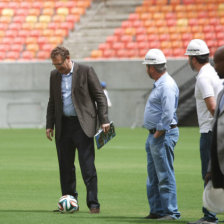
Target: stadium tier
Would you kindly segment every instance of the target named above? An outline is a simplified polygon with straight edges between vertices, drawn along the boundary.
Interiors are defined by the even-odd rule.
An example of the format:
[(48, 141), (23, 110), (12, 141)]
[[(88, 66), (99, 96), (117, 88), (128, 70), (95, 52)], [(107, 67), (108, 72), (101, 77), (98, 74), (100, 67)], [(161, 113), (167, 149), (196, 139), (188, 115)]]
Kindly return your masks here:
[[(128, 19), (122, 22), (120, 27), (115, 28), (113, 34), (105, 37), (106, 41), (99, 44), (91, 48), (88, 52), (89, 58), (93, 59), (112, 58), (142, 58), (149, 48), (161, 48), (167, 57), (184, 57), (184, 52), (189, 41), (194, 38), (204, 39), (209, 47), (212, 55), (218, 46), (224, 45), (224, 4), (223, 0), (141, 0), (136, 8), (134, 12), (130, 13)], [(5, 0), (0, 2), (0, 61), (45, 60), (49, 58), (52, 48), (70, 38), (72, 32), (76, 32), (75, 27), (80, 21), (80, 17), (85, 14), (87, 8), (93, 7), (92, 3), (100, 0), (62, 0), (58, 1), (30, 0)], [(109, 2), (114, 0), (102, 1), (103, 2)]]
[(69, 33), (74, 30), (75, 24), (79, 21), (81, 16), (85, 13), (87, 8), (90, 7), (92, 0), (63, 0), (59, 1), (29, 0), (21, 1), (23, 0), (4, 0), (0, 2), (0, 60), (5, 61), (16, 60), (20, 61), (27, 60), (42, 60), (49, 59), (50, 53), (53, 47), (62, 43), (64, 39), (68, 37)]
[(143, 58), (149, 48), (161, 48), (167, 57), (184, 57), (184, 54), (186, 47), (190, 40), (196, 38), (205, 40), (209, 47), (211, 52), (211, 56), (213, 56), (214, 52), (218, 46), (224, 45), (224, 4), (223, 0), (144, 0), (141, 6), (136, 7), (135, 12), (130, 14), (128, 19), (122, 22), (121, 26), (115, 30), (113, 36), (108, 36), (105, 42), (100, 44), (97, 49), (93, 50), (91, 53), (90, 58), (96, 59), (105, 58)]

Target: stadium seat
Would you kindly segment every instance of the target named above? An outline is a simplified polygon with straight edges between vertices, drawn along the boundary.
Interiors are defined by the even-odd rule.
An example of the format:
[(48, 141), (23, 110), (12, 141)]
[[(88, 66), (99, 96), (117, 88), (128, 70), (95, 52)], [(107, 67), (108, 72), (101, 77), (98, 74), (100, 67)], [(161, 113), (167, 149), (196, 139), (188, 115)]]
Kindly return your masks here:
[(8, 51), (6, 54), (5, 60), (9, 61), (13, 61), (18, 59), (20, 56), (20, 52), (16, 51)]
[(16, 15), (18, 16), (14, 16), (12, 20), (13, 22), (18, 23), (23, 23), (25, 21), (26, 17), (27, 16), (21, 15)]
[(102, 51), (100, 50), (93, 50), (91, 53), (91, 58), (101, 58), (102, 56)]
[(23, 49), (23, 45), (21, 44), (14, 44), (10, 45), (10, 51), (16, 51), (21, 52)]
[(179, 5), (180, 4), (180, 0), (171, 0), (169, 1), (171, 5)]
[(98, 49), (102, 51), (110, 49), (111, 47), (109, 43), (101, 43), (100, 45), (99, 43)]
[(170, 39), (170, 35), (166, 33), (162, 34), (159, 35), (159, 40), (162, 41), (169, 41)]
[(194, 33), (193, 36), (194, 39), (200, 39), (204, 40), (204, 33), (198, 32), (199, 33)]
[(160, 9), (161, 12), (164, 13), (172, 12), (173, 10), (173, 6), (171, 5), (162, 5)]
[(158, 5), (166, 5), (167, 4), (167, 0), (157, 0), (156, 3)]
[(176, 48), (177, 49), (173, 49), (172, 53), (174, 58), (175, 57), (185, 57), (184, 53), (185, 55), (185, 50), (182, 48)]
[(54, 13), (54, 8), (43, 8), (42, 13), (42, 15), (46, 15), (50, 16), (54, 15), (55, 11)]
[(39, 18), (39, 22), (48, 23), (51, 21), (51, 16), (47, 15), (41, 15)]
[(10, 46), (12, 46), (8, 43), (1, 43), (0, 46), (0, 52), (6, 52), (10, 50)]
[(50, 52), (48, 51), (38, 51), (36, 57), (38, 60), (46, 60), (50, 58)]
[(157, 41), (159, 40), (155, 40), (151, 42), (149, 42), (149, 48), (160, 48), (161, 46), (161, 42)]
[(182, 41), (178, 40), (174, 41), (171, 42), (172, 49), (182, 48), (183, 46), (183, 45)]
[(224, 32), (220, 31), (222, 32), (217, 32), (216, 35), (217, 40), (224, 40)]
[(128, 20), (132, 22), (136, 20), (139, 20), (140, 18), (139, 14), (135, 13), (131, 13), (130, 15), (129, 13), (129, 17)]
[(62, 44), (63, 40), (63, 37), (59, 36), (52, 36), (48, 38), (48, 42), (53, 45), (57, 45)]
[(24, 38), (26, 37), (21, 37), (17, 36), (19, 37), (15, 37), (13, 41), (15, 43), (13, 44), (18, 44), (22, 45), (25, 44), (26, 39)]
[(57, 1), (44, 1), (43, 4), (43, 8), (54, 8), (55, 6), (55, 2)]
[(80, 20), (80, 15), (67, 15), (66, 17), (66, 21), (69, 22), (76, 23), (74, 22), (79, 22)]
[(56, 23), (60, 23), (65, 22), (66, 18), (64, 15), (54, 15), (52, 19), (52, 21)]
[(128, 54), (126, 49), (118, 49), (116, 52), (116, 57), (121, 58), (128, 58)]
[(22, 23), (17, 23), (19, 22), (15, 23), (17, 22), (13, 22), (9, 24), (8, 27), (9, 30), (17, 30), (17, 31), (21, 29), (22, 27)]
[(35, 16), (39, 16), (40, 14), (40, 9), (38, 8), (30, 8), (28, 11), (28, 15)]
[(26, 46), (26, 50), (34, 52), (37, 52), (39, 49), (39, 45), (35, 43), (33, 44), (27, 44)]
[(221, 25), (214, 26), (215, 33), (216, 32), (221, 32), (222, 31), (223, 33), (224, 27), (224, 26), (220, 24)]
[(148, 51), (148, 49), (140, 49), (138, 52), (139, 57), (143, 57), (141, 58), (145, 57), (145, 56)]
[(0, 23), (5, 23), (9, 24), (11, 22), (12, 18), (11, 16), (1, 16), (0, 19)]
[(110, 44), (111, 46), (112, 44), (113, 43), (118, 41), (118, 37), (116, 36), (108, 36), (106, 39), (106, 43)]
[[(148, 40), (148, 35), (144, 34), (142, 35), (137, 35), (136, 38), (136, 42), (147, 42)], [(126, 36), (130, 38), (129, 39), (128, 41), (132, 41), (134, 39), (130, 36)]]
[(210, 25), (205, 25), (203, 28), (203, 32), (205, 33), (210, 32), (215, 32), (214, 26)]
[(124, 35), (124, 31), (125, 33), (124, 29), (120, 28), (116, 28), (114, 31), (114, 36), (117, 36), (119, 38)]
[(4, 8), (3, 10), (2, 8), (1, 14), (2, 16), (6, 16), (11, 17), (14, 15), (14, 10), (10, 8)]
[(182, 37), (180, 33), (174, 33), (170, 34), (170, 40), (173, 41), (178, 41), (182, 40)]
[(69, 13), (69, 9), (67, 8), (63, 8), (61, 7), (57, 9), (57, 13), (58, 15), (67, 16)]
[[(120, 41), (124, 43), (131, 42), (133, 40), (132, 36), (128, 35), (124, 35), (120, 36)], [(136, 41), (137, 39), (137, 38), (140, 36), (136, 36)], [(142, 34), (141, 36), (143, 36)], [(146, 35), (146, 37), (147, 37), (147, 36)]]
[(193, 39), (193, 34), (191, 33), (183, 33), (182, 36), (182, 40), (184, 41), (188, 41), (188, 42)]
[(21, 59), (24, 60), (33, 60), (35, 57), (35, 52), (31, 51), (23, 51), (21, 54)]
[(37, 37), (33, 37), (30, 36), (26, 37), (25, 43), (28, 44), (36, 44), (37, 42)]
[(163, 52), (166, 58), (167, 57), (172, 57), (173, 55), (172, 48), (165, 48), (164, 47)]
[(48, 28), (48, 24), (50, 23), (47, 22), (38, 22), (34, 24), (33, 28), (36, 29), (43, 30)]
[(5, 31), (4, 30), (0, 30), (0, 38), (1, 40), (4, 36), (5, 38)]
[(206, 42), (210, 40), (216, 40), (216, 34), (213, 32), (206, 32), (208, 33), (204, 33), (204, 37)]
[(60, 29), (56, 29), (55, 28), (54, 33), (55, 36), (66, 37), (68, 36), (68, 30), (66, 29), (62, 29), (58, 28)]
[(73, 15), (80, 15), (78, 16), (85, 14), (85, 8), (81, 8), (75, 7), (73, 8), (71, 8), (69, 13)]
[(16, 15), (19, 16), (27, 16), (29, 11), (28, 9), (24, 8), (17, 8), (15, 12)]
[(5, 31), (5, 37), (13, 37), (13, 38), (17, 36), (18, 34), (18, 30), (11, 30), (9, 29)]
[(30, 9), (32, 6), (32, 2), (26, 1), (21, 1), (20, 4), (20, 8), (26, 9)]
[(105, 49), (107, 50), (103, 51), (103, 57), (106, 58), (114, 58), (115, 56), (115, 51), (111, 49)]
[(111, 44), (112, 49), (116, 50), (120, 49), (124, 49), (125, 45), (124, 43), (120, 42), (114, 42), (113, 44), (112, 42), (112, 46)]
[(13, 43), (14, 38), (12, 37), (3, 37), (1, 41), (2, 44), (9, 44)]
[(0, 51), (0, 59), (1, 61), (5, 59), (6, 57), (6, 52), (4, 51)]

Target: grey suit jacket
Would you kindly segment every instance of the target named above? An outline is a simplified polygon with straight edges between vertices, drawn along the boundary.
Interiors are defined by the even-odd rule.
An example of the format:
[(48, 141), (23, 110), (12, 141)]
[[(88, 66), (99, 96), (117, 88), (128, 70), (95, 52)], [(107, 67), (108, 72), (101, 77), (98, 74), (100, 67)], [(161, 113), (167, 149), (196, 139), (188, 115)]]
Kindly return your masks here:
[[(96, 74), (93, 68), (82, 64), (74, 63), (74, 68), (72, 76), (72, 99), (77, 115), (78, 119), (83, 130), (88, 137), (93, 137), (97, 130), (97, 122), (99, 118), (99, 124), (109, 123), (108, 114), (108, 109), (107, 102), (106, 98)], [(50, 78), (50, 95), (47, 109), (46, 124), (47, 129), (55, 129), (55, 135), (56, 139), (60, 139), (61, 133), (63, 110), (63, 106), (61, 90), (61, 81), (62, 77), (57, 70), (52, 70)]]
[[(223, 175), (224, 175), (224, 106), (218, 114), (218, 110), (216, 111), (215, 118), (217, 121), (217, 155), (220, 169)], [(224, 91), (224, 90), (222, 90), (219, 95), (217, 101), (217, 108), (218, 108), (222, 95), (223, 97)]]

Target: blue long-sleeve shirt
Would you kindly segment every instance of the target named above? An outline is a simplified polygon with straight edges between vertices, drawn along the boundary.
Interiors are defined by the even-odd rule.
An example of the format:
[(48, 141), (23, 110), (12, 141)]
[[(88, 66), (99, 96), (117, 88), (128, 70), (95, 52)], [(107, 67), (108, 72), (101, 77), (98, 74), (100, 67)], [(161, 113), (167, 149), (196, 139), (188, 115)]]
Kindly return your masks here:
[(69, 74), (62, 74), (61, 90), (62, 90), (63, 108), (63, 114), (66, 116), (77, 116), (74, 105), (73, 106), (71, 90), (72, 86), (72, 82), (73, 64), (72, 67), (72, 68)]
[(172, 77), (166, 72), (166, 73), (161, 76), (154, 84), (154, 88), (150, 94), (145, 107), (144, 118), (144, 127), (147, 129), (152, 129), (156, 128), (156, 130), (168, 130), (170, 129), (170, 125), (176, 125), (177, 123), (177, 119), (176, 112), (178, 104), (179, 92), (179, 90), (176, 83)]

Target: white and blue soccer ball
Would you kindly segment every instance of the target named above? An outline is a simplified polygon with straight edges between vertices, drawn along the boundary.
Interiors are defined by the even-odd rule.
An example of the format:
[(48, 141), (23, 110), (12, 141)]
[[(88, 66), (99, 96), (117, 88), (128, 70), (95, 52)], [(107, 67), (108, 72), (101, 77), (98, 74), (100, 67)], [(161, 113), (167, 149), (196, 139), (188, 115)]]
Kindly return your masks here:
[(70, 195), (65, 195), (63, 196), (59, 199), (58, 206), (59, 211), (63, 213), (72, 213), (76, 211), (78, 211), (79, 208), (77, 200), (72, 196)]

